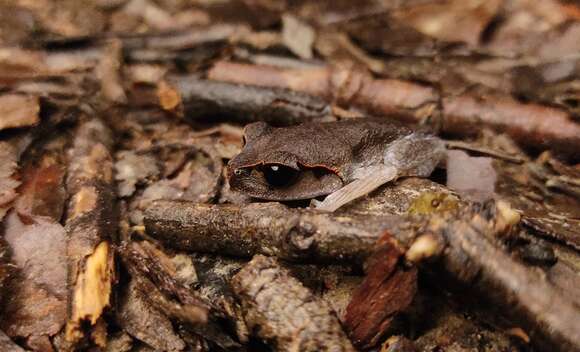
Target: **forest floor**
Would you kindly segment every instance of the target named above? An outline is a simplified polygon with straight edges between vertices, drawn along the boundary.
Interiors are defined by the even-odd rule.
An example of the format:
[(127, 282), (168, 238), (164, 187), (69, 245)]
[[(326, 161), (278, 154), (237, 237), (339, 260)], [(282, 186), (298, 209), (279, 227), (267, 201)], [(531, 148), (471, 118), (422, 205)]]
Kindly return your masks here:
[[(572, 0), (412, 0), (407, 1), (163, 0), (3, 0), (0, 9), (0, 351), (448, 351), (580, 351), (580, 2)], [(227, 163), (244, 149), (250, 122), (265, 122), (274, 127), (371, 118), (430, 130), (445, 142), (446, 158), (429, 177), (402, 177), (333, 212), (316, 211), (306, 202), (264, 202), (230, 189)], [(331, 141), (313, 132), (308, 142), (333, 157)], [(314, 148), (291, 147), (307, 156)]]

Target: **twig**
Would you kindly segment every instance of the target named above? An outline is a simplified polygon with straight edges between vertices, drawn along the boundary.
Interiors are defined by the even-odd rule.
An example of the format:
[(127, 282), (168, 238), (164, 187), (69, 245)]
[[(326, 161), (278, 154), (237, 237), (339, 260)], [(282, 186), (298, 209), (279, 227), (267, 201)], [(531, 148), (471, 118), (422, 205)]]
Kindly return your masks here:
[(72, 292), (70, 296), (70, 313), (66, 328), (66, 340), (72, 348), (86, 338), (90, 338), (94, 344), (102, 347), (106, 345), (106, 324), (102, 315), (104, 311), (110, 304), (114, 275), (113, 252), (111, 248), (111, 236), (116, 232), (116, 218), (114, 214), (113, 167), (111, 152), (113, 142), (110, 130), (98, 119), (92, 119), (81, 124), (78, 128), (72, 149), (67, 178), (67, 190), (72, 196), (69, 202), (66, 223), (66, 229), (68, 237), (69, 279)]
[(446, 146), (451, 149), (459, 149), (474, 152), (510, 162), (520, 164), (524, 162), (523, 158), (496, 150), (492, 149), (471, 144), (466, 142), (458, 141), (445, 141)]
[(158, 94), (161, 107), (167, 110), (182, 110), (187, 118), (193, 119), (213, 117), (226, 118), (230, 121), (246, 122), (259, 121), (265, 121), (277, 125), (289, 125), (324, 118), (330, 116), (330, 108), (322, 99), (304, 94), (281, 89), (276, 89), (235, 84), (223, 82), (218, 82), (199, 79), (194, 76), (174, 77), (165, 84), (161, 84)]
[(315, 296), (296, 279), (289, 275), (288, 271), (282, 268), (275, 259), (262, 256), (255, 256), (232, 280), (232, 288), (242, 303), (247, 323), (250, 329), (255, 329), (261, 338), (275, 342), (278, 351), (355, 351), (346, 335), (342, 330), (340, 323), (336, 315), (325, 302)]
[(146, 210), (144, 221), (147, 232), (170, 247), (199, 252), (207, 252), (246, 257), (261, 254), (292, 260), (323, 261), (336, 261), (363, 260), (372, 249), (374, 244), (381, 234), (381, 230), (393, 227), (403, 219), (395, 217), (367, 217), (358, 215), (354, 217), (330, 217), (318, 212), (290, 211), (285, 207), (277, 203), (256, 203), (245, 206), (213, 205), (168, 201), (156, 201)]
[(392, 114), (399, 114), (399, 118), (417, 123), (429, 117), (442, 132), (465, 136), (477, 133), (485, 126), (508, 134), (523, 145), (534, 148), (553, 149), (568, 156), (574, 160), (578, 158), (576, 151), (580, 148), (580, 124), (576, 123), (569, 114), (562, 110), (536, 104), (524, 104), (509, 98), (493, 96), (483, 97), (468, 94), (445, 97), (435, 89), (404, 81), (388, 79), (374, 79), (370, 76), (349, 68), (326, 67), (307, 69), (284, 69), (273, 67), (225, 62), (218, 62), (208, 72), (208, 77), (214, 80), (261, 86), (266, 86), (290, 89), (322, 97), (341, 106), (353, 106), (374, 115), (385, 116)]
[(527, 268), (507, 254), (497, 239), (519, 220), (517, 213), (501, 202), (482, 208), (473, 207), (458, 214), (437, 215), (427, 218), (328, 215), (309, 211), (288, 209), (276, 203), (257, 204), (241, 207), (232, 205), (222, 206), (159, 201), (147, 209), (144, 222), (148, 232), (168, 245), (183, 249), (244, 256), (260, 253), (296, 260), (332, 260), (348, 263), (353, 260), (361, 261), (373, 251), (377, 239), (386, 231), (404, 248), (409, 248), (408, 260), (420, 261), (432, 257), (441, 257), (437, 265), (430, 264), (428, 268), (439, 269), (510, 314), (530, 333), (534, 342), (539, 346), (564, 350), (578, 350), (580, 338), (577, 327), (580, 322), (580, 309), (565, 297), (542, 274)]

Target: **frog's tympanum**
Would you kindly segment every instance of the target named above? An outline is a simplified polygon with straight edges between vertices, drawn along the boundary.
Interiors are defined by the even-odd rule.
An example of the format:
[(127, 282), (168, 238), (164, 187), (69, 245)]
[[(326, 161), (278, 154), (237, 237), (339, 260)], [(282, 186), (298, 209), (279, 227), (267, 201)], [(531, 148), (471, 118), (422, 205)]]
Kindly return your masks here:
[(232, 159), (228, 166), (228, 178), (232, 189), (259, 199), (283, 201), (309, 199), (327, 195), (323, 202), (314, 201), (316, 208), (328, 211), (334, 211), (343, 205), (372, 191), (383, 184), (402, 176), (429, 176), (435, 167), (445, 155), (445, 148), (441, 140), (435, 137), (389, 121), (369, 119), (353, 119), (334, 122), (308, 123), (290, 127), (276, 128), (262, 122), (252, 123), (245, 128), (245, 145), (241, 153)]

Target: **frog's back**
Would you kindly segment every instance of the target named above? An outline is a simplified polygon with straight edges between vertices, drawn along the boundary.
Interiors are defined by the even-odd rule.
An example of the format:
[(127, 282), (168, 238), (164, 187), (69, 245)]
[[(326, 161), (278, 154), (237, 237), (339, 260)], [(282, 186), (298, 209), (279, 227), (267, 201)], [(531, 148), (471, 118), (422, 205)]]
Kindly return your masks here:
[(299, 162), (303, 165), (309, 167), (321, 166), (331, 169), (344, 179), (348, 179), (354, 165), (364, 161), (369, 163), (381, 162), (386, 146), (401, 137), (412, 133), (411, 129), (398, 123), (386, 120), (370, 119), (364, 119), (352, 119), (335, 122), (310, 123), (284, 128), (274, 129), (269, 136), (267, 144), (269, 153), (280, 151), (289, 152), (299, 157)]

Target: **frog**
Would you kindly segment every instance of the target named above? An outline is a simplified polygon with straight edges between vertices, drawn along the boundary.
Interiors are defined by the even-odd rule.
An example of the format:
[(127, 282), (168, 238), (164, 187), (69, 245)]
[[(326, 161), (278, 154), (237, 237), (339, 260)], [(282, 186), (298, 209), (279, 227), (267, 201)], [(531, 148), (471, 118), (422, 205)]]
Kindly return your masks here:
[(326, 122), (311, 122), (285, 127), (275, 127), (263, 122), (253, 122), (244, 128), (243, 146), (239, 154), (232, 158), (227, 165), (227, 178), (232, 190), (257, 199), (269, 201), (284, 201), (311, 200), (311, 207), (321, 211), (333, 212), (345, 205), (372, 192), (380, 186), (404, 176), (428, 177), (445, 156), (445, 145), (442, 140), (422, 128), (414, 128), (389, 119), (355, 118)]

